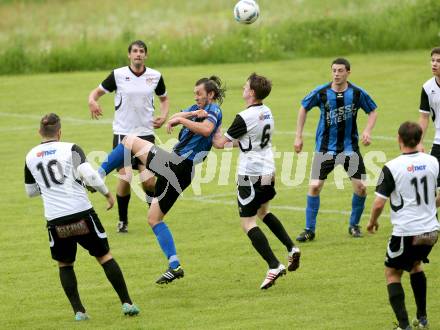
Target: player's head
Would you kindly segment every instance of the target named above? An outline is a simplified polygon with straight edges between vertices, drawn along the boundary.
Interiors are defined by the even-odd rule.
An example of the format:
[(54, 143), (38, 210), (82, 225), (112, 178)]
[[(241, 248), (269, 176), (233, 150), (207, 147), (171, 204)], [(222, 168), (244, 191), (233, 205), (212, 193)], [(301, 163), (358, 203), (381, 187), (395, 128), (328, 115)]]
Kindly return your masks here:
[(407, 121), (402, 123), (398, 130), (399, 142), (402, 149), (402, 146), (412, 149), (415, 149), (420, 142), (422, 137), (423, 132), (421, 127), (418, 123), (414, 122)]
[(141, 40), (136, 40), (131, 43), (128, 47), (128, 57), (130, 61), (130, 65), (132, 65), (136, 68), (138, 68), (142, 67), (147, 56), (147, 47), (145, 43)]
[(258, 101), (262, 101), (270, 94), (272, 86), (272, 82), (264, 76), (258, 75), (254, 72), (248, 78), (243, 88), (243, 97), (245, 100)]
[(436, 47), (432, 49), (431, 54), (431, 69), (434, 76), (440, 77), (440, 47)]
[(337, 85), (342, 85), (346, 83), (348, 79), (348, 77), (350, 73), (351, 68), (350, 64), (348, 60), (344, 58), (337, 58), (332, 62), (331, 69), (332, 69), (332, 73), (333, 83)]
[(216, 76), (212, 76), (208, 78), (202, 78), (197, 81), (194, 88), (194, 93), (196, 104), (201, 108), (203, 108), (210, 103), (215, 101), (220, 105), (223, 101), (225, 94), (226, 88), (224, 87), (220, 78)]
[(54, 139), (59, 140), (61, 135), (61, 123), (60, 119), (58, 115), (54, 113), (49, 113), (42, 117), (42, 118), (40, 122), (40, 127), (39, 132), (43, 139)]

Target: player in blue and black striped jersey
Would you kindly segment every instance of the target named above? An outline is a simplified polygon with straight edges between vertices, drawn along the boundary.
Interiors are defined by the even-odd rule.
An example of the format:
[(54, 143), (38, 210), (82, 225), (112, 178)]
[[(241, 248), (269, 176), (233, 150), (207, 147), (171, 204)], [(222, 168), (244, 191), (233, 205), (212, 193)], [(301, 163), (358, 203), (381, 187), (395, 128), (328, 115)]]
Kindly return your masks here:
[(332, 82), (319, 86), (306, 96), (302, 101), (298, 116), (296, 136), (294, 146), (295, 152), (300, 153), (303, 147), (303, 130), (307, 114), (313, 107), (319, 107), (321, 112), (320, 118), (316, 133), (316, 146), (307, 198), (306, 219), (306, 228), (296, 239), (302, 242), (313, 240), (315, 236), (316, 220), (320, 204), (320, 192), (329, 173), (338, 165), (343, 165), (352, 182), (354, 192), (352, 199), (352, 212), (350, 217), (349, 234), (355, 237), (361, 237), (359, 222), (364, 208), (366, 196), (366, 187), (362, 180), (366, 173), (364, 164), (358, 145), (359, 137), (357, 123), (358, 110), (362, 109), (368, 116), (368, 122), (361, 136), (362, 145), (368, 146), (371, 142), (371, 132), (375, 124), (377, 116), (375, 103), (365, 90), (349, 82), (348, 77), (350, 73), (350, 64), (345, 58), (337, 58), (332, 63)]
[(222, 86), (221, 81), (218, 77), (214, 76), (208, 78), (203, 78), (197, 81), (194, 88), (195, 104), (187, 109), (173, 115), (167, 123), (167, 130), (170, 134), (173, 127), (180, 125), (184, 126), (179, 135), (179, 141), (174, 147), (171, 153), (157, 147), (152, 143), (133, 135), (128, 135), (113, 150), (98, 171), (104, 176), (132, 159), (124, 159), (125, 155), (130, 153), (155, 174), (157, 178), (154, 195), (148, 213), (148, 222), (156, 236), (162, 250), (168, 259), (169, 267), (155, 283), (160, 284), (166, 284), (185, 275), (178, 259), (176, 249), (171, 231), (163, 220), (181, 193), (190, 185), (194, 175), (194, 166), (204, 160), (212, 147), (212, 138), (222, 124), (222, 113), (219, 106), (222, 102), (225, 90)]

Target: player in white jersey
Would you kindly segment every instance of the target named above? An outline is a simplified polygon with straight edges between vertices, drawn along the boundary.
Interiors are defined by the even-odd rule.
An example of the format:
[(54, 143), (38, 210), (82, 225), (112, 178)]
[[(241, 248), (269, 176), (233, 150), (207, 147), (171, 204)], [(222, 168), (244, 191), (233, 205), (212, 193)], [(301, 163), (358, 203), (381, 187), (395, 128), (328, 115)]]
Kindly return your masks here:
[[(150, 142), (155, 143), (154, 129), (160, 128), (166, 120), (169, 112), (169, 102), (163, 77), (160, 72), (147, 67), (144, 63), (147, 57), (147, 46), (143, 41), (138, 40), (131, 43), (128, 48), (128, 57), (130, 61), (130, 65), (113, 70), (110, 74), (96, 89), (92, 90), (89, 96), (89, 108), (93, 119), (97, 119), (104, 114), (97, 100), (106, 93), (115, 92), (114, 104), (115, 108), (113, 124), (113, 149), (120, 143), (126, 135), (132, 134)], [(146, 169), (137, 159), (133, 158), (131, 165), (119, 169), (119, 177), (117, 189), (117, 198), (119, 217), (118, 232), (126, 234), (128, 223), (128, 206), (130, 198), (130, 185), (132, 177), (132, 168), (139, 170), (141, 180), (143, 188), (149, 196), (154, 192), (155, 180), (153, 174)], [(153, 117), (155, 108), (154, 103), (154, 95), (158, 96), (160, 103), (160, 116)]]
[[(423, 136), (417, 150), (424, 151), (423, 140), (429, 124), (429, 118), (431, 115), (435, 130), (435, 135), (431, 153), (440, 163), (440, 47), (437, 47), (431, 50), (431, 69), (433, 77), (424, 83), (421, 93), (419, 112), (420, 114), (419, 119), (419, 123), (423, 131)], [(437, 184), (440, 185), (440, 180)]]
[(139, 313), (139, 309), (130, 299), (124, 278), (119, 266), (110, 253), (107, 237), (103, 227), (88, 198), (84, 185), (103, 194), (107, 200), (109, 209), (114, 205), (114, 199), (99, 175), (87, 161), (83, 150), (76, 144), (64, 142), (60, 142), (61, 134), (61, 125), (60, 118), (55, 114), (51, 113), (42, 118), (39, 131), (43, 142), (30, 150), (26, 157), (25, 170), (25, 188), (29, 197), (42, 196), (50, 243), (51, 257), (58, 262), (61, 283), (75, 314), (75, 320), (79, 321), (89, 319), (78, 293), (76, 277), (73, 267), (78, 243), (89, 251), (90, 255), (94, 256), (103, 268), (106, 275), (116, 291), (121, 301), (123, 313), (131, 316)]
[(393, 232), (388, 244), (385, 262), (385, 273), (389, 298), (390, 303), (399, 322), (399, 329), (411, 329), (409, 322), (404, 300), (404, 292), (401, 281), (403, 271), (409, 272), (417, 309), (417, 313), (413, 325), (422, 328), (427, 328), (426, 297), (427, 286), (425, 273), (423, 271), (422, 262), (427, 263), (429, 254), (438, 237), (439, 223), (437, 219), (437, 208), (440, 204), (440, 194), (437, 194), (437, 181), (439, 174), (439, 164), (435, 157), (418, 151), (417, 148), (422, 136), (422, 128), (417, 123), (405, 122), (400, 127), (398, 132), (399, 136), (398, 140), (402, 155), (386, 163), (382, 171), (376, 190), (376, 195), (367, 229), (370, 233), (374, 233), (379, 228), (378, 219), (388, 198), (390, 199), (391, 215), (391, 222), (393, 226)]
[(257, 217), (263, 221), (275, 235), (285, 246), (288, 252), (288, 271), (294, 271), (299, 267), (300, 257), (300, 250), (296, 247), (277, 217), (269, 211), (269, 203), (276, 194), (274, 187), (275, 177), (275, 168), (271, 142), (272, 135), (274, 128), (274, 120), (270, 109), (262, 103), (271, 91), (271, 81), (264, 77), (253, 73), (248, 78), (243, 88), (243, 97), (248, 108), (236, 115), (235, 120), (223, 136), (219, 129), (214, 139), (214, 147), (221, 149), (231, 143), (240, 148), (238, 176), (238, 191), (237, 195), (239, 212), (243, 229), (250, 239), (254, 247), (267, 263), (269, 267), (266, 277), (259, 288), (266, 289), (272, 286), (277, 278), (286, 274), (286, 267), (281, 264), (273, 252), (265, 235), (257, 225)]

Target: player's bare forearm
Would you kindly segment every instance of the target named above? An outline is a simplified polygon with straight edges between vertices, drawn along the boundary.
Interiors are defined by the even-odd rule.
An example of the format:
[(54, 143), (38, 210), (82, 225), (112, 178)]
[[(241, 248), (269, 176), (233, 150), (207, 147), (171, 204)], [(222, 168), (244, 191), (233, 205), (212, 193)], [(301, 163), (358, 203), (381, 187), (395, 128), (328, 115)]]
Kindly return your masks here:
[(106, 93), (99, 87), (95, 89), (90, 92), (88, 100), (88, 105), (91, 115), (93, 119), (98, 119), (100, 115), (101, 117), (102, 115), (102, 110), (100, 106), (97, 101), (100, 100), (98, 99)]
[(304, 126), (305, 126), (306, 119), (307, 113), (305, 108), (303, 107), (301, 107), (298, 113), (297, 123), (296, 132), (296, 137), (302, 138)]
[(160, 117), (162, 117), (165, 121), (169, 114), (169, 100), (167, 96), (164, 96), (159, 98), (160, 100), (160, 113), (161, 113)]
[(203, 122), (197, 122), (184, 118), (180, 118), (179, 120), (180, 124), (181, 124), (187, 128), (192, 132), (196, 134), (201, 135), (205, 137), (208, 137), (213, 131), (215, 127), (213, 123), (212, 122), (208, 120), (204, 120)]
[(422, 136), (421, 143), (422, 143), (426, 133), (427, 129), (429, 125), (429, 118), (430, 114), (428, 113), (422, 113), (421, 111), (419, 118), (419, 125), (421, 126), (422, 130)]
[(376, 123), (377, 119), (377, 112), (375, 109), (368, 114), (368, 119), (367, 124), (365, 128), (364, 132), (366, 132), (370, 134), (374, 127)]
[(387, 200), (377, 196), (374, 201), (373, 204), (372, 208), (369, 222), (367, 226), (367, 230), (371, 233), (373, 233), (378, 230), (379, 225), (378, 220), (384, 208), (386, 201)]

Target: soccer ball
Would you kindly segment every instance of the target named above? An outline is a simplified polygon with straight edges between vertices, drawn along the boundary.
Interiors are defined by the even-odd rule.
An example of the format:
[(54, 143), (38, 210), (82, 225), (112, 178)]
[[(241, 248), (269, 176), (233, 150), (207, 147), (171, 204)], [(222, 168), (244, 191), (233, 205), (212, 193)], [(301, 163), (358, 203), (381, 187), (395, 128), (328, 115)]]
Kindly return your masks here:
[(234, 16), (236, 20), (240, 23), (245, 24), (250, 24), (254, 22), (258, 19), (259, 15), (259, 7), (257, 3), (255, 1), (251, 0), (241, 0), (235, 5), (234, 10)]

